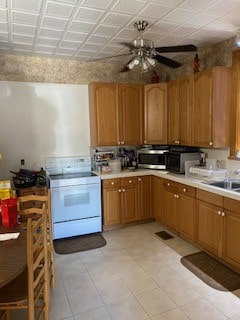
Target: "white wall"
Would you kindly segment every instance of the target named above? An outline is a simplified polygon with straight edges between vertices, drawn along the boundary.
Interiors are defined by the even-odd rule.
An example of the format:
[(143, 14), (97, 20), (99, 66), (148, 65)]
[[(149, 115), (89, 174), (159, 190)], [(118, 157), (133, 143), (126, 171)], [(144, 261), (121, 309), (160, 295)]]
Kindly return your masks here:
[[(5, 179), (11, 176), (9, 170), (17, 171), (21, 168), (34, 169), (41, 166), (45, 167), (45, 158), (52, 156), (68, 156), (89, 155), (90, 151), (89, 147), (90, 143), (89, 118), (88, 107), (88, 85), (51, 84), (16, 82), (0, 82), (0, 153), (3, 157), (0, 161), (0, 179)], [(25, 166), (21, 166), (20, 162), (21, 158), (25, 160)]]

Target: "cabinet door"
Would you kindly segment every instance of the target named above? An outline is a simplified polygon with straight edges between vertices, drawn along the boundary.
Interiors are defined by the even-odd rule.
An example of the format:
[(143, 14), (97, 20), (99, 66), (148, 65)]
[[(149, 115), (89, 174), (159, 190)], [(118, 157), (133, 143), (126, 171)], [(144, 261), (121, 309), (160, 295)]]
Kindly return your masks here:
[(139, 207), (138, 212), (138, 218), (141, 220), (151, 218), (153, 217), (152, 207), (151, 203), (152, 197), (152, 177), (150, 176), (143, 176), (138, 178), (138, 193), (139, 199), (138, 203)]
[(108, 83), (93, 83), (89, 85), (89, 102), (90, 124), (91, 146), (105, 146), (118, 145), (118, 142), (120, 142), (119, 133), (119, 115), (117, 93), (117, 85)]
[(225, 210), (224, 225), (223, 251), (223, 258), (225, 261), (238, 268), (240, 268), (240, 252), (239, 248), (240, 240), (240, 215), (236, 213), (229, 211)]
[(163, 201), (162, 197), (163, 193), (163, 183), (162, 178), (157, 177), (153, 176), (152, 179), (152, 187), (153, 193), (152, 206), (154, 218), (158, 221), (162, 221), (162, 211)]
[(122, 187), (121, 197), (122, 217), (122, 222), (128, 223), (126, 222), (132, 222), (137, 220), (137, 214), (138, 202), (137, 204), (138, 196), (138, 190), (137, 186), (133, 185), (130, 185)]
[(160, 83), (158, 84), (149, 84), (144, 86), (144, 144), (163, 144), (167, 143), (167, 83)]
[(213, 145), (212, 128), (213, 115), (212, 114), (212, 96), (213, 92), (212, 73), (212, 69), (197, 73), (194, 74), (194, 99), (192, 117), (192, 144), (195, 146), (210, 147)]
[(179, 136), (179, 80), (175, 80), (168, 83), (168, 138), (169, 144), (178, 144), (180, 143)]
[(224, 210), (220, 207), (218, 207), (202, 201), (196, 201), (197, 226), (197, 230), (196, 234), (197, 238), (197, 243), (201, 246), (217, 256), (222, 257), (222, 247), (223, 225), (223, 218), (221, 212)]
[(121, 194), (120, 179), (115, 179), (109, 180), (111, 179), (107, 180), (103, 180), (103, 222), (104, 226), (112, 225), (121, 223)]
[(164, 190), (163, 193), (163, 223), (169, 227), (170, 229), (175, 230), (177, 229), (177, 225), (176, 206), (176, 194), (172, 192)]
[(179, 140), (181, 145), (191, 145), (191, 115), (193, 104), (193, 76), (189, 76), (187, 77), (181, 78), (179, 81)]
[(138, 145), (142, 144), (143, 119), (143, 89), (142, 85), (134, 84), (118, 84), (118, 91), (119, 107), (120, 111), (119, 115), (120, 119), (120, 143), (127, 145)]
[(191, 241), (195, 241), (196, 229), (196, 223), (195, 202), (195, 198), (192, 198), (188, 196), (182, 195), (184, 194), (179, 194), (179, 198), (177, 200), (177, 214), (179, 217), (178, 226), (178, 230), (181, 236), (182, 237), (186, 239)]

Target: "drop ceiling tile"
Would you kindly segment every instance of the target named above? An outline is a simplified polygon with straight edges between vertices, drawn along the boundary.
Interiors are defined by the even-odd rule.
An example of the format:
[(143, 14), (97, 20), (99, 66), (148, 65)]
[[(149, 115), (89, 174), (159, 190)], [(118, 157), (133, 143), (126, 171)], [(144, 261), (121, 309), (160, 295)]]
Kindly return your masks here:
[(16, 11), (12, 11), (12, 21), (13, 23), (17, 23), (31, 25), (35, 25), (37, 24), (39, 15), (37, 14), (33, 14), (24, 12)]
[(200, 11), (200, 12), (211, 6), (215, 4), (217, 0), (200, 0), (202, 1), (196, 0), (189, 0), (185, 1), (179, 6), (184, 9), (196, 11)]
[(220, 17), (238, 8), (240, 8), (240, 2), (235, 2), (230, 0), (226, 1), (227, 0), (222, 0), (218, 2), (217, 3), (204, 11), (207, 13), (217, 15)]
[(187, 23), (194, 26), (201, 27), (205, 26), (214, 21), (217, 19), (217, 16), (212, 15), (203, 13), (200, 14), (196, 16), (192, 19), (190, 19)]
[(0, 20), (0, 32), (8, 32), (8, 26), (7, 22), (1, 22)]
[(14, 43), (13, 44), (13, 50), (16, 51), (27, 51), (31, 52), (33, 45), (28, 44)]
[(204, 37), (208, 36), (208, 38), (215, 39), (219, 38), (221, 35), (221, 31), (212, 29), (207, 29), (203, 28), (201, 29), (195, 33), (191, 35), (192, 38), (199, 39), (204, 39)]
[(67, 55), (71, 55), (75, 53), (75, 49), (64, 48), (60, 48), (58, 49), (56, 54), (58, 55), (60, 54)]
[(146, 17), (157, 18), (155, 19), (160, 19), (165, 15), (170, 12), (171, 8), (172, 7), (166, 6), (155, 4), (149, 4), (145, 9), (140, 12), (141, 15)]
[(99, 10), (88, 8), (80, 7), (77, 14), (76, 13), (75, 19), (77, 19), (81, 21), (85, 21), (92, 22), (96, 23), (101, 17), (104, 13), (104, 11), (103, 10)]
[(38, 46), (40, 45), (36, 46), (36, 52), (38, 53), (42, 53), (46, 54), (51, 55), (54, 53), (55, 49), (56, 48), (44, 46)]
[[(225, 18), (221, 18), (216, 20), (211, 23), (208, 24), (208, 27), (214, 29), (223, 30), (225, 30), (221, 32), (227, 31), (231, 33), (235, 32), (238, 26), (236, 25), (234, 25)], [(238, 20), (239, 26), (240, 28), (240, 20)], [(229, 39), (231, 36), (230, 34)]]
[(13, 44), (14, 43), (30, 44), (33, 44), (34, 40), (34, 37), (21, 35), (12, 34), (11, 36)]
[(4, 9), (0, 9), (0, 20), (6, 21), (7, 19), (7, 11)]
[(183, 25), (181, 26), (170, 33), (170, 35), (182, 37), (187, 37), (194, 33), (198, 31), (198, 28), (195, 26), (191, 26)]
[(125, 26), (127, 22), (131, 17), (130, 15), (123, 14), (119, 14), (110, 12), (110, 13), (107, 14), (103, 21), (104, 24), (107, 24), (115, 26)]
[(106, 25), (100, 25), (95, 29), (94, 34), (97, 35), (105, 35), (107, 34), (108, 36), (112, 36), (117, 33), (117, 32), (119, 29), (119, 27), (110, 26)]
[(55, 29), (64, 30), (65, 27), (68, 21), (68, 19), (52, 17), (48, 16), (44, 16), (43, 19), (42, 23), (42, 27), (52, 28)]
[(93, 51), (91, 52), (99, 51), (101, 47), (101, 44), (85, 43), (87, 44), (85, 44), (81, 46), (81, 50), (88, 51)]
[(73, 4), (77, 4), (81, 5), (84, 1), (85, 0), (56, 0), (54, 1), (61, 2), (62, 2), (66, 4), (66, 3)]
[(152, 0), (153, 3), (156, 3), (162, 5), (168, 5), (173, 7), (177, 6), (183, 2), (183, 0)]
[(45, 12), (47, 15), (61, 17), (65, 18), (69, 18), (71, 15), (75, 7), (74, 5), (65, 4), (61, 3), (57, 3), (50, 1), (48, 1), (46, 7)]
[(134, 0), (128, 1), (130, 0), (119, 0), (111, 9), (111, 11), (115, 12), (131, 14), (138, 14), (138, 13), (141, 9), (143, 5), (144, 5), (146, 1), (138, 0)]
[(105, 44), (109, 41), (109, 37), (100, 36), (96, 35), (92, 35), (88, 38), (88, 42), (91, 43), (96, 44), (94, 43), (99, 44), (105, 45), (103, 44)]
[(165, 17), (164, 18), (163, 20), (169, 21), (177, 23), (183, 23), (192, 18), (196, 16), (196, 12), (188, 10), (178, 8), (176, 9), (175, 9), (169, 14)]
[(42, 5), (42, 0), (37, 0), (39, 1), (33, 0), (12, 0), (12, 9), (15, 10), (33, 13), (39, 13)]
[(175, 42), (180, 40), (181, 37), (174, 36), (168, 35), (166, 36), (165, 36), (155, 42), (155, 47), (166, 46), (175, 45)]
[(38, 38), (37, 44), (41, 46), (41, 45), (44, 46), (55, 47), (58, 43), (59, 40), (55, 39), (45, 38), (40, 38), (42, 37)]
[(114, 54), (114, 55), (118, 53), (119, 53), (120, 49), (120, 47), (118, 46), (114, 47), (114, 46), (107, 45), (105, 46), (101, 49), (101, 52), (110, 54)]
[(75, 41), (70, 41), (64, 40), (63, 42), (62, 40), (61, 47), (65, 48), (76, 49), (80, 46), (80, 43)]
[(26, 34), (30, 36), (33, 35), (31, 36), (35, 35), (36, 30), (36, 26), (31, 25), (17, 24), (13, 23), (12, 26), (12, 32), (18, 34)]
[(78, 41), (82, 42), (86, 39), (87, 35), (86, 33), (74, 32), (68, 31), (65, 35), (65, 39), (63, 40)]
[(179, 24), (170, 22), (163, 21), (159, 21), (161, 22), (156, 23), (156, 29), (158, 29), (160, 33), (166, 33), (170, 32), (175, 29), (179, 26)]
[(92, 57), (93, 55), (94, 57), (95, 52), (91, 52), (82, 50), (79, 50), (75, 55), (75, 56), (82, 57), (86, 59), (88, 59)]
[(43, 37), (47, 38), (46, 37), (58, 39), (62, 36), (63, 32), (62, 30), (53, 29), (49, 28), (41, 28), (39, 32), (39, 36)]
[(96, 0), (85, 0), (83, 4), (83, 6), (87, 6), (89, 7), (102, 9), (106, 9), (116, 1), (117, 0), (100, 0), (102, 1)]
[(84, 32), (86, 33), (90, 32), (90, 31), (95, 25), (94, 23), (79, 21), (76, 20), (72, 21), (68, 28), (68, 30), (80, 32)]
[(128, 39), (131, 40), (135, 39), (138, 34), (136, 30), (134, 28), (130, 29), (129, 28), (125, 28), (123, 29), (116, 34), (116, 37), (124, 39)]
[(0, 7), (2, 8), (6, 8), (7, 5), (6, 0), (0, 0)]
[(1, 31), (0, 38), (0, 44), (1, 42), (2, 41), (8, 40), (8, 33), (2, 32)]

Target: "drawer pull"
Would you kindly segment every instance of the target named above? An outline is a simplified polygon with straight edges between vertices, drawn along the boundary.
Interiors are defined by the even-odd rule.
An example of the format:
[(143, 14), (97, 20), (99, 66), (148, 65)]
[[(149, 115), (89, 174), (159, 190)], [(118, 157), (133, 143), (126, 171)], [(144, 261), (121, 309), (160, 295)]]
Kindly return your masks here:
[(187, 192), (187, 188), (183, 188), (183, 192)]
[(119, 193), (123, 190), (119, 189), (119, 191), (118, 189)]
[(222, 214), (221, 211), (216, 212), (219, 214), (217, 215), (221, 215)]
[(116, 183), (113, 181), (112, 180), (111, 185), (114, 185)]
[(122, 189), (122, 192), (125, 192), (125, 189)]
[(132, 183), (132, 180), (129, 180), (129, 183)]
[(225, 212), (223, 212), (220, 214), (224, 217), (226, 215)]
[(142, 181), (140, 177), (139, 179), (137, 180), (141, 182)]
[(170, 187), (170, 183), (167, 183), (167, 186)]

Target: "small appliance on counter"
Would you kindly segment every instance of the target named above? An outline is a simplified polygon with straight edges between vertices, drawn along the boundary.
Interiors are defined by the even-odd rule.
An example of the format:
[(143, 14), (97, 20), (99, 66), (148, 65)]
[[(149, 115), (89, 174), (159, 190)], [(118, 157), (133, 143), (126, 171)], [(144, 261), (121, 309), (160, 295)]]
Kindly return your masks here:
[(155, 145), (157, 146), (152, 146), (144, 147), (137, 151), (138, 165), (139, 168), (153, 169), (162, 170), (166, 170), (166, 167), (167, 155), (169, 151), (169, 146), (163, 145)]
[(178, 146), (171, 146), (168, 155), (167, 153), (166, 164), (166, 169), (171, 172), (182, 174), (186, 173), (185, 172), (185, 162), (188, 161), (198, 160), (200, 165), (201, 157), (201, 152), (199, 152), (199, 148), (198, 147)]

